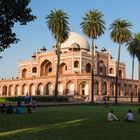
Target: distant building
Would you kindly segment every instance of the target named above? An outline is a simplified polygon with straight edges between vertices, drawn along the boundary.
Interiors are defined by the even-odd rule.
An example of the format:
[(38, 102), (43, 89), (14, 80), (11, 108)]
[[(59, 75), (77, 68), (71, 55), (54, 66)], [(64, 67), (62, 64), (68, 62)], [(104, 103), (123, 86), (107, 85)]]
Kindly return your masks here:
[[(58, 95), (67, 95), (72, 99), (83, 100), (91, 99), (91, 52), (87, 40), (80, 35), (74, 32), (70, 32), (69, 38), (66, 42), (61, 45), (61, 58), (59, 74), (60, 74), (58, 88)], [(19, 62), (18, 67), (18, 78), (16, 79), (4, 80), (0, 80), (0, 96), (24, 96), (27, 92), (32, 95), (41, 95), (50, 96), (54, 95), (55, 77), (57, 60), (56, 49), (54, 46), (53, 50), (48, 52), (45, 48), (42, 48), (41, 51), (36, 50), (36, 51), (29, 60), (23, 60)], [(94, 63), (95, 68), (94, 70), (95, 78), (94, 83), (95, 89), (94, 93), (96, 101), (97, 95), (108, 95), (113, 100), (115, 93), (115, 77), (116, 73), (117, 61), (113, 60), (111, 54), (104, 48), (101, 49), (103, 50), (95, 52)], [(132, 83), (131, 79), (126, 78), (126, 69), (124, 63), (120, 63), (119, 73), (118, 92), (118, 96), (121, 100), (125, 99), (125, 100), (129, 99), (132, 92)], [(134, 80), (133, 96), (137, 99), (138, 85), (138, 81)]]

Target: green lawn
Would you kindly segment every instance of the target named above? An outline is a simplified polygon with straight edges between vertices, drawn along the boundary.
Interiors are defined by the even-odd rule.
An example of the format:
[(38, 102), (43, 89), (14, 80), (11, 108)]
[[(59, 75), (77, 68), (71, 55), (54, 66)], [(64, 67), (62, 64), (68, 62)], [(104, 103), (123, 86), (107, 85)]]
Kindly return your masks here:
[[(112, 106), (106, 107), (102, 106), (80, 105), (71, 106), (63, 106), (47, 107), (37, 108), (37, 112), (32, 114), (10, 114), (12, 115), (6, 114), (0, 114), (0, 140), (138, 140), (140, 137), (140, 116), (138, 113), (138, 106)], [(115, 114), (122, 120), (119, 122), (107, 122), (106, 119), (107, 112), (113, 108)], [(122, 122), (124, 116), (128, 109), (132, 109), (134, 113), (135, 119), (135, 123)]]

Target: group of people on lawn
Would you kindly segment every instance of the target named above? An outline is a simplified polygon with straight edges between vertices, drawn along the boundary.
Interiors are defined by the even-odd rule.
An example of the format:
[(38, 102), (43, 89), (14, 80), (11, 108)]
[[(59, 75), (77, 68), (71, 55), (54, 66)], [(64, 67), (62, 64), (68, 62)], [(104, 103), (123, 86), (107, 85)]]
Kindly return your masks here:
[[(28, 93), (27, 93), (24, 99), (24, 101), (26, 108), (26, 113), (31, 114), (29, 113), (35, 112), (36, 106), (36, 101), (34, 97), (32, 99), (32, 96), (29, 96)], [(21, 101), (21, 97), (19, 95), (17, 102), (18, 106), (17, 107), (16, 113), (18, 114), (22, 113)]]
[[(6, 106), (5, 104), (2, 105), (0, 109), (1, 114), (2, 113), (6, 113), (5, 112), (8, 114), (13, 114), (14, 113), (19, 114), (23, 113), (22, 108), (21, 102), (22, 104), (21, 99), (21, 98), (22, 97), (18, 96), (17, 101), (17, 105), (15, 109), (15, 110), (14, 112), (14, 107), (11, 105)], [(31, 114), (29, 113), (35, 112), (36, 106), (36, 102), (35, 98), (33, 98), (30, 96), (28, 96), (28, 93), (27, 93), (24, 99), (26, 109), (26, 113)]]
[[(107, 115), (107, 119), (109, 122), (116, 121), (120, 121), (120, 119), (118, 119), (115, 115), (113, 110), (111, 110)], [(132, 112), (133, 111), (129, 109), (127, 113), (124, 118), (124, 121), (131, 122), (135, 121), (134, 120), (134, 116)]]
[(4, 103), (1, 107), (0, 112), (2, 113), (13, 114), (14, 110), (13, 106), (12, 105), (8, 105), (7, 108), (5, 104)]

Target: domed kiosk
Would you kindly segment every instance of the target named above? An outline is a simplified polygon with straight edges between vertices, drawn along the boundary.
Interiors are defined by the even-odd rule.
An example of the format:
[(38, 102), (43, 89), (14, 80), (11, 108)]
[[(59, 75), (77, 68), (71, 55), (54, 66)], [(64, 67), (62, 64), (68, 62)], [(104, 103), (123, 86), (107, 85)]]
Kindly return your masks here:
[(70, 32), (69, 34), (69, 38), (63, 43), (61, 45), (61, 51), (66, 50), (72, 49), (73, 48), (73, 44), (76, 44), (81, 48), (79, 49), (88, 51), (90, 50), (89, 45), (86, 39), (79, 34), (74, 32)]

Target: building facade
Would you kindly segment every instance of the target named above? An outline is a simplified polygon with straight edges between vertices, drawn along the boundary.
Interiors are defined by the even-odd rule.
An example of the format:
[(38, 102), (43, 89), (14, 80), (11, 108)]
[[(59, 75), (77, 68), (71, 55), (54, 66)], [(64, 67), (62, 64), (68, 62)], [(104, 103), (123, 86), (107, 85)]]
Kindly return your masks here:
[[(95, 101), (98, 95), (102, 96), (106, 95), (113, 99), (115, 94), (115, 77), (116, 73), (117, 61), (113, 60), (111, 54), (104, 48), (100, 51), (95, 51), (94, 60), (91, 59), (91, 52), (87, 40), (77, 33), (73, 32), (70, 32), (68, 40), (61, 45), (61, 49), (59, 73), (58, 95), (65, 95), (69, 96), (73, 100), (91, 100), (91, 64), (93, 60), (94, 66), (94, 73), (95, 77), (94, 82), (95, 91), (94, 89)], [(56, 49), (57, 48), (53, 47), (52, 51), (48, 51), (44, 48), (38, 51), (38, 50), (32, 55), (31, 59), (19, 61), (18, 68), (18, 76), (16, 79), (12, 78), (7, 80), (0, 80), (0, 96), (23, 96), (27, 93), (33, 96), (35, 95), (54, 96), (55, 77), (56, 73), (57, 55)], [(138, 81), (134, 79), (134, 83), (132, 88), (132, 80), (127, 78), (126, 77), (126, 68), (124, 63), (120, 63), (119, 70), (118, 95), (119, 99), (126, 99), (124, 100), (130, 99), (132, 93), (134, 98), (137, 98), (138, 86)]]

